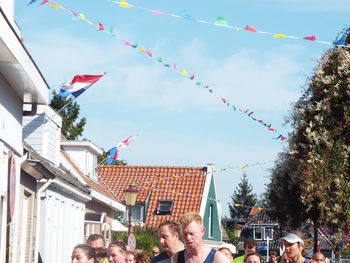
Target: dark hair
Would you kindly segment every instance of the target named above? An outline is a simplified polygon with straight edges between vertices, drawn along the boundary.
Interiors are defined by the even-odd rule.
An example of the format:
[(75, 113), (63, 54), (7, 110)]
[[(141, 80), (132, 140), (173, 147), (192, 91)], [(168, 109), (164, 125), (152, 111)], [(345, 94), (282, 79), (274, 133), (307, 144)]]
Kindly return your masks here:
[(99, 234), (92, 234), (88, 237), (87, 241), (87, 245), (88, 244), (93, 241), (100, 239), (104, 240), (103, 241), (103, 245), (105, 248), (105, 240), (103, 236)]
[(96, 255), (95, 250), (91, 247), (85, 244), (79, 244), (74, 247), (73, 252), (76, 249), (82, 249), (89, 260), (90, 259), (94, 259), (94, 263), (98, 263), (97, 258), (96, 260)]
[(271, 256), (276, 256), (277, 258), (277, 253), (274, 251), (272, 251), (268, 254)]
[(257, 256), (258, 257), (260, 262), (262, 261), (262, 258), (260, 254), (255, 252), (251, 253), (248, 253), (244, 258), (244, 263), (246, 263), (248, 258), (251, 256)]
[(148, 256), (146, 251), (142, 250), (143, 251), (138, 252), (136, 255), (135, 259), (136, 263), (149, 263), (150, 261), (149, 257)]
[(251, 249), (252, 248), (257, 246), (257, 243), (255, 239), (251, 238), (247, 238), (244, 242), (244, 249), (247, 248)]
[(178, 224), (172, 221), (166, 221), (162, 223), (158, 226), (158, 231), (159, 231), (161, 227), (166, 226), (168, 226), (169, 230), (173, 236), (176, 232), (179, 236), (181, 235), (180, 232), (180, 228)]

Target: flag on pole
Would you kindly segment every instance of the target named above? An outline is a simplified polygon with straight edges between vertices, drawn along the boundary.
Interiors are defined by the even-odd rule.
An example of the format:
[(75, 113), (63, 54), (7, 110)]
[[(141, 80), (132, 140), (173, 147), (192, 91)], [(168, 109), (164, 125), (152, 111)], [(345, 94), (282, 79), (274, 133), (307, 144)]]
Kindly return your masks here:
[(126, 139), (123, 141), (119, 143), (118, 143), (116, 147), (114, 147), (107, 151), (108, 155), (106, 159), (106, 160), (108, 164), (112, 164), (118, 157), (119, 153), (119, 151), (124, 149), (125, 148), (130, 145), (130, 143), (139, 135), (134, 135), (136, 136), (131, 136)]
[(102, 75), (76, 75), (72, 80), (70, 83), (64, 83), (61, 87), (59, 93), (60, 97), (63, 99), (70, 95), (74, 96), (74, 98), (78, 97), (80, 95), (101, 78), (104, 76)]

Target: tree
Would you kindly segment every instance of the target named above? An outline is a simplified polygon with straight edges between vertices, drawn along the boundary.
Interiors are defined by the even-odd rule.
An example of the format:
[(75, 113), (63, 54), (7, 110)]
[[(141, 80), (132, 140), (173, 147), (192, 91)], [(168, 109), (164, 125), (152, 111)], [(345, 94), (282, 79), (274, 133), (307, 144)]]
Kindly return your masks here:
[(234, 204), (241, 204), (247, 206), (255, 206), (257, 202), (257, 198), (255, 193), (252, 193), (253, 188), (251, 184), (249, 184), (246, 173), (244, 173), (242, 179), (241, 177), (241, 181), (234, 191), (233, 195), (231, 197), (233, 204), (229, 206), (231, 218), (238, 218), (242, 217), (244, 218), (248, 217), (250, 211), (250, 207), (238, 206)]
[[(290, 149), (292, 156), (296, 159), (300, 175), (301, 199), (306, 208), (306, 212), (314, 211), (312, 220), (318, 224), (326, 223), (336, 227), (346, 222), (350, 222), (350, 87), (350, 48), (334, 47), (325, 52), (313, 74), (302, 96), (296, 104), (292, 116), (292, 124), (295, 129), (290, 140)], [(350, 44), (349, 36), (345, 43)], [(347, 33), (350, 33), (350, 29), (346, 29)]]
[[(103, 154), (99, 155), (97, 161), (99, 165), (102, 161), (106, 161), (105, 160), (108, 155), (108, 152), (105, 152), (104, 150)], [(118, 160), (118, 159), (114, 161), (111, 165), (127, 165), (127, 161), (125, 160)]]
[[(69, 140), (74, 140), (81, 136), (83, 132), (86, 121), (85, 117), (78, 120), (79, 115), (80, 107), (76, 102), (72, 102), (63, 110), (58, 113), (62, 118), (62, 127), (61, 131), (64, 137)], [(68, 103), (72, 101), (73, 99), (69, 97), (62, 99), (54, 89), (52, 96), (53, 96), (50, 103), (50, 106), (57, 111), (59, 110)]]

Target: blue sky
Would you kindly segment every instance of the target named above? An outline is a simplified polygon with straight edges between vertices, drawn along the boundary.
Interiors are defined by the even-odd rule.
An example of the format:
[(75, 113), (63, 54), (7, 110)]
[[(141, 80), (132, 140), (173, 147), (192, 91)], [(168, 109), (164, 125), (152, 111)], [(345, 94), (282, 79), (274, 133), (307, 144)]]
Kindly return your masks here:
[[(39, 1), (27, 8), (27, 1), (16, 1), (15, 17), (22, 31), (24, 43), (37, 63), (52, 89), (58, 89), (62, 82), (70, 81), (75, 74), (100, 74), (107, 71), (106, 76), (76, 100), (81, 107), (81, 115), (88, 118), (84, 136), (107, 150), (129, 136), (139, 134), (133, 144), (121, 153), (120, 157), (132, 165), (202, 166), (212, 162), (218, 170), (229, 165), (234, 166), (275, 160), (286, 144), (272, 139), (276, 135), (238, 111), (227, 108), (205, 89), (199, 87), (136, 50), (122, 44), (107, 34), (101, 32), (82, 20), (77, 20), (64, 11), (46, 6), (38, 6)], [(254, 112), (255, 117), (270, 123), (284, 135), (291, 129), (283, 124), (293, 102), (297, 100), (319, 58), (328, 46), (308, 41), (289, 39), (278, 39), (266, 35), (217, 27), (168, 16), (160, 16), (135, 8), (122, 8), (108, 0), (57, 0), (55, 2), (84, 15), (95, 23), (102, 22), (106, 28), (113, 24), (116, 37), (137, 43), (169, 63), (176, 62), (179, 68), (195, 73), (196, 79), (208, 84), (214, 84), (213, 89), (236, 105)], [(223, 17), (232, 25), (242, 28), (248, 25), (262, 31), (298, 36), (315, 35), (320, 40), (332, 42), (340, 31), (349, 24), (350, 5), (344, 0), (224, 0), (210, 1), (202, 0), (182, 1), (129, 0), (129, 4), (181, 15), (185, 11), (195, 18), (213, 22), (218, 17)], [(239, 168), (216, 174), (216, 188), (222, 204), (224, 215), (228, 215), (227, 203), (244, 172)], [(257, 194), (263, 192), (268, 179), (272, 161), (268, 165), (248, 168), (245, 171)]]

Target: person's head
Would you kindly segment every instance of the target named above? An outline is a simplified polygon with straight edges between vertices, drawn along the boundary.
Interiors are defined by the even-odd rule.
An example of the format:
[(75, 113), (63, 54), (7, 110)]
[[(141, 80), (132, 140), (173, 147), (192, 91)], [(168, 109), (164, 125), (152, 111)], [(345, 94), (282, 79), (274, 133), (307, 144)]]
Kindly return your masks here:
[(136, 263), (149, 263), (150, 261), (149, 257), (147, 255), (146, 251), (142, 251), (144, 250), (141, 251), (137, 253), (135, 259), (136, 257)]
[(283, 244), (285, 248), (285, 252), (290, 260), (295, 263), (295, 259), (296, 259), (305, 254), (306, 254), (312, 243), (311, 239), (307, 239), (304, 233), (299, 231), (292, 231), (289, 233), (284, 237), (282, 239)]
[(105, 246), (105, 240), (103, 236), (99, 234), (93, 234), (88, 237), (87, 242), (88, 245), (95, 249), (104, 248)]
[(250, 253), (254, 253), (256, 252), (256, 248), (257, 244), (256, 240), (252, 238), (247, 238), (244, 242), (244, 249), (245, 255), (249, 254)]
[(130, 251), (126, 251), (126, 257), (125, 255), (126, 259), (125, 262), (128, 263), (136, 263), (135, 254), (134, 252)]
[(152, 257), (158, 256), (160, 254), (160, 250), (157, 246), (153, 246), (155, 247), (152, 247)]
[(200, 215), (196, 213), (187, 213), (183, 215), (182, 215), (180, 219), (182, 234), (184, 241), (188, 248), (195, 248), (201, 245), (203, 242), (202, 238), (203, 238), (205, 232), (205, 228), (203, 227), (203, 223), (202, 219)]
[(320, 252), (315, 252), (317, 253), (314, 253), (312, 257), (312, 261), (316, 263), (325, 263), (326, 261), (324, 254)]
[(290, 260), (285, 252), (278, 258), (278, 263), (290, 263)]
[(158, 236), (159, 242), (162, 247), (163, 251), (170, 251), (178, 247), (179, 243), (180, 234), (180, 230), (179, 225), (172, 221), (167, 221), (165, 222), (164, 222), (158, 226)]
[(125, 244), (119, 241), (113, 241), (109, 246), (107, 251), (107, 255), (110, 263), (125, 263), (126, 249), (126, 248)]
[(81, 244), (74, 247), (71, 257), (71, 262), (74, 263), (95, 263), (97, 262), (96, 257), (95, 250), (91, 247), (85, 244)]
[(228, 244), (224, 243), (222, 247), (218, 249), (221, 253), (222, 253), (228, 258), (231, 263), (234, 258), (234, 256), (232, 256), (236, 253), (235, 248), (232, 244)]
[(244, 262), (245, 263), (261, 263), (261, 255), (255, 252), (251, 253), (249, 253), (245, 255)]
[(276, 263), (277, 261), (277, 253), (275, 251), (271, 251), (269, 255), (270, 257), (270, 262), (272, 262)]

